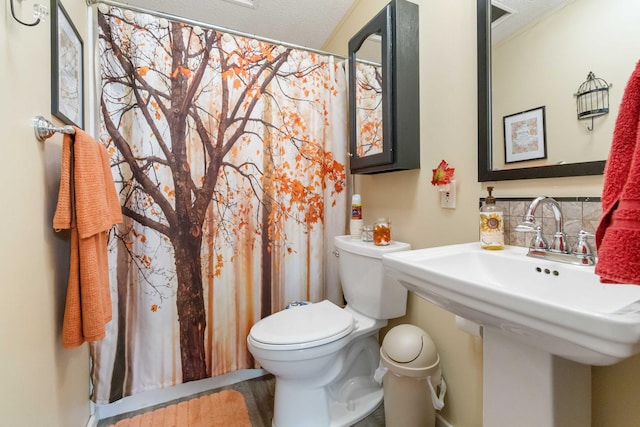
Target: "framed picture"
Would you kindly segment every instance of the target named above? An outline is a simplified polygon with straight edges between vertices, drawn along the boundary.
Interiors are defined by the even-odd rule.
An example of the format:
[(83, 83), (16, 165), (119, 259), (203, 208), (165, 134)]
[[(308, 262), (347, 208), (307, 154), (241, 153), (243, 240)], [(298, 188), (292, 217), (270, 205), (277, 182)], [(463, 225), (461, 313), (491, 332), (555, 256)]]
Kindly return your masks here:
[(505, 157), (505, 163), (510, 163), (538, 159), (543, 159), (547, 158), (546, 147), (545, 106), (540, 107), (503, 117), (504, 127)]
[(84, 110), (83, 87), (84, 83), (83, 62), (83, 41), (64, 8), (59, 0), (52, 0), (51, 9), (51, 39), (52, 89), (51, 104), (52, 114), (68, 125), (74, 125), (80, 128), (84, 128)]

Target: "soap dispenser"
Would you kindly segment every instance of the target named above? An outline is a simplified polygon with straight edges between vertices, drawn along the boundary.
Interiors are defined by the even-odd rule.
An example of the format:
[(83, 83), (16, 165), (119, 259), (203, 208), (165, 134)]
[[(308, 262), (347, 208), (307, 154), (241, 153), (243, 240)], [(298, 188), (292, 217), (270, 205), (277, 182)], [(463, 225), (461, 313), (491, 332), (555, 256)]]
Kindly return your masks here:
[(504, 248), (504, 226), (503, 213), (497, 208), (495, 197), (492, 196), (493, 186), (486, 187), (489, 194), (486, 198), (480, 210), (480, 220), (479, 224), (480, 230), (480, 245), (482, 249), (495, 250), (500, 250)]

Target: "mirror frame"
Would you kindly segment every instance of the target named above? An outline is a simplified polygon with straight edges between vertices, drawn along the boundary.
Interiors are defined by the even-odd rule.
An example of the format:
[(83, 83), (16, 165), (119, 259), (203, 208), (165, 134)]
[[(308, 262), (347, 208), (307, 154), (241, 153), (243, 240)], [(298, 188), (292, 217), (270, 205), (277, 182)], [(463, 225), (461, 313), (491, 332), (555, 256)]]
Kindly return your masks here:
[[(393, 31), (392, 26), (391, 6), (387, 5), (373, 18), (351, 38), (348, 44), (349, 52), (349, 100), (350, 140), (349, 147), (351, 169), (362, 169), (389, 164), (394, 161), (393, 142), (393, 121), (392, 117), (393, 99), (392, 87), (393, 71), (392, 59), (393, 55), (390, 39)], [(357, 149), (359, 129), (357, 129), (356, 110), (357, 99), (356, 92), (356, 70), (357, 52), (369, 36), (380, 33), (381, 39), (382, 97), (381, 105), (382, 111), (383, 141), (381, 152), (361, 157), (357, 155)]]
[(491, 0), (477, 0), (477, 40), (478, 114), (478, 182), (525, 179), (600, 175), (604, 174), (605, 160), (555, 165), (496, 170), (492, 170), (492, 96), (491, 73)]

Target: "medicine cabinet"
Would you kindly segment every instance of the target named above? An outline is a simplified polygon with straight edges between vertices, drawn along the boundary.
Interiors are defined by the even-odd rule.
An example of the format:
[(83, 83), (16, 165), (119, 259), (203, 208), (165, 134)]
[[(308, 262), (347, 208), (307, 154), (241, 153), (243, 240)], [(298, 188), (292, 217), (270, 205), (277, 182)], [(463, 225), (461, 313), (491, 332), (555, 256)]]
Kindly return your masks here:
[(420, 168), (419, 60), (419, 36), (418, 5), (405, 0), (394, 0), (349, 40), (349, 136), (350, 168), (352, 174), (370, 174)]

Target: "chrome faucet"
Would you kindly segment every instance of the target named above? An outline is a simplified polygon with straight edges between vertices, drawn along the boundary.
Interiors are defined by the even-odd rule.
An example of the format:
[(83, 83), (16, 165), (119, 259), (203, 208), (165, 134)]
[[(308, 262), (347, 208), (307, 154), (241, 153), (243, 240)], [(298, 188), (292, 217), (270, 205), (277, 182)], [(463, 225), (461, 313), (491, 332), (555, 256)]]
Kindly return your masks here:
[[(587, 241), (587, 237), (593, 237), (593, 234), (581, 230), (578, 235), (578, 242), (572, 250), (569, 250), (567, 243), (567, 237), (563, 228), (563, 219), (561, 210), (558, 202), (554, 199), (549, 197), (541, 196), (532, 201), (523, 217), (523, 222), (515, 227), (515, 231), (526, 232), (532, 232), (536, 234), (531, 241), (529, 247), (528, 256), (547, 259), (555, 261), (581, 265), (594, 265), (596, 260), (592, 250)], [(549, 245), (543, 236), (541, 227), (536, 225), (535, 212), (538, 206), (545, 203), (550, 205), (553, 212), (556, 224), (556, 228), (551, 245)]]
[(542, 204), (549, 204), (553, 212), (556, 225), (556, 230), (550, 247), (543, 247), (537, 246), (538, 249), (545, 249), (557, 253), (568, 253), (569, 251), (567, 247), (566, 236), (563, 229), (563, 219), (561, 210), (557, 201), (550, 197), (540, 196), (532, 201), (523, 217), (523, 222), (516, 227), (515, 231), (532, 232), (536, 232), (536, 236), (533, 240), (539, 240), (537, 245), (540, 245), (540, 241), (545, 242), (541, 237), (540, 232), (536, 231), (535, 216), (536, 209)]

